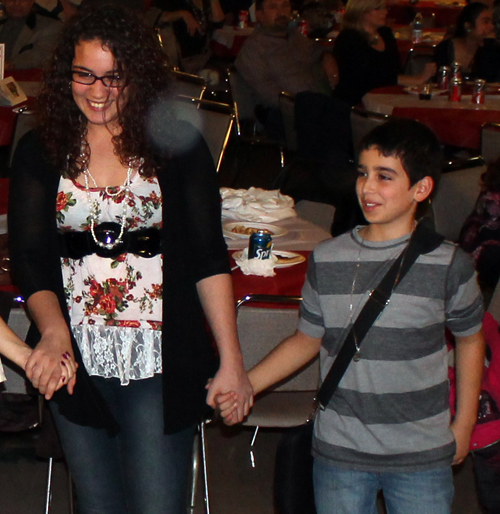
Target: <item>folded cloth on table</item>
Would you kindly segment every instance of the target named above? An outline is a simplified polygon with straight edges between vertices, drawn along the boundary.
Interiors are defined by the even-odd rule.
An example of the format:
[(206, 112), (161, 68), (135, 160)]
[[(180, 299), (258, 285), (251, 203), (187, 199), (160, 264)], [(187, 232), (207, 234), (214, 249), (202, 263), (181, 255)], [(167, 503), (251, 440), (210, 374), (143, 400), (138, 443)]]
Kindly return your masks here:
[(272, 254), (269, 259), (248, 259), (248, 248), (245, 248), (242, 252), (239, 258), (235, 257), (235, 261), (245, 275), (257, 275), (267, 277), (271, 277), (276, 275), (274, 268), (278, 264), (278, 260), (276, 256)]
[(294, 202), (292, 198), (282, 194), (277, 190), (267, 190), (252, 187), (249, 189), (241, 189), (221, 188), (220, 192), (222, 199), (222, 215), (236, 220), (269, 223), (296, 216), (297, 215), (294, 209)]

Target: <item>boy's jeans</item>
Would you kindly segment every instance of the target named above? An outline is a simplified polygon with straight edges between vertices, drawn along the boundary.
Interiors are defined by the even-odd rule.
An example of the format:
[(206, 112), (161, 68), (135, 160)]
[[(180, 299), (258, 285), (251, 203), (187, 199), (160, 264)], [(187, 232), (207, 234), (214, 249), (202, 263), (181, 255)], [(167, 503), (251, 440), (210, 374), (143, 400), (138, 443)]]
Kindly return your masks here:
[(315, 458), (314, 467), (314, 478), (315, 500), (318, 514), (377, 514), (376, 500), (377, 492), (382, 488), (388, 514), (450, 514), (454, 492), (452, 472), (450, 467), (440, 468), (421, 472), (397, 473), (386, 472), (376, 473), (342, 469)]

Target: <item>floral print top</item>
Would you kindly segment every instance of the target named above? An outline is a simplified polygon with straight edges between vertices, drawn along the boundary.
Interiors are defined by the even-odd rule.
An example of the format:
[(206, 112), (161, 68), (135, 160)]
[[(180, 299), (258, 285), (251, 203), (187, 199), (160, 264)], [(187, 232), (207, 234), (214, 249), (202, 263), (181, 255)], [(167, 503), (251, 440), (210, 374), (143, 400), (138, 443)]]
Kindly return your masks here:
[[(108, 378), (117, 377), (124, 386), (131, 380), (147, 378), (161, 371), (162, 269), (162, 255), (146, 259), (127, 252), (115, 258), (103, 258), (93, 254), (77, 260), (61, 258), (65, 294), (73, 331), (82, 355), (83, 361), (89, 374)], [(127, 202), (125, 230), (134, 230), (152, 227), (160, 228), (162, 223), (161, 192), (156, 178), (145, 179), (138, 172), (131, 179), (130, 193), (126, 193), (122, 187), (92, 188), (87, 192), (85, 187), (69, 179), (61, 178), (57, 195), (56, 216), (59, 231), (75, 231), (90, 230), (90, 201), (99, 201), (99, 219), (96, 224), (109, 221), (121, 223), (124, 210), (123, 202)]]

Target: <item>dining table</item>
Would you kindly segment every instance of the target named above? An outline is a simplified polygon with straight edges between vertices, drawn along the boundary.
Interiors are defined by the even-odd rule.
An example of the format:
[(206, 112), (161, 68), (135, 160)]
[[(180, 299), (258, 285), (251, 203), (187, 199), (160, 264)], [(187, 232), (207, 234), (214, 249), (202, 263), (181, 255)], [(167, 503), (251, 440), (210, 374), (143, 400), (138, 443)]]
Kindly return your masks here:
[[(300, 217), (291, 217), (271, 224), (284, 230), (285, 234), (273, 238), (273, 249), (277, 250), (290, 251), (297, 253), (305, 257), (304, 261), (289, 267), (275, 268), (275, 277), (264, 277), (253, 275), (244, 275), (232, 257), (234, 253), (247, 247), (249, 243), (249, 237), (238, 237), (224, 230), (226, 241), (231, 258), (234, 295), (236, 300), (240, 299), (249, 294), (259, 294), (300, 296), (307, 269), (307, 260), (311, 252), (318, 243), (332, 237), (326, 230)], [(230, 223), (239, 223), (238, 221), (228, 218), (223, 218), (223, 228)]]
[(416, 13), (421, 13), (424, 19), (429, 19), (433, 18), (432, 22), (434, 27), (442, 28), (446, 28), (455, 24), (459, 14), (466, 4), (465, 1), (447, 1), (443, 0), (439, 1), (423, 0), (419, 1), (399, 0), (388, 2), (387, 8), (388, 10), (387, 18), (396, 24), (408, 25), (413, 19)]
[(402, 86), (392, 86), (373, 90), (364, 96), (362, 102), (366, 110), (399, 117), (415, 119), (425, 124), (435, 132), (441, 143), (448, 145), (475, 150), (479, 150), (481, 146), (481, 128), (485, 123), (500, 123), (500, 86), (491, 84), (487, 86), (484, 104), (472, 103), (471, 86), (465, 86), (461, 102), (450, 102), (446, 91), (441, 92), (434, 89), (430, 100), (419, 99), (419, 88), (406, 88)]

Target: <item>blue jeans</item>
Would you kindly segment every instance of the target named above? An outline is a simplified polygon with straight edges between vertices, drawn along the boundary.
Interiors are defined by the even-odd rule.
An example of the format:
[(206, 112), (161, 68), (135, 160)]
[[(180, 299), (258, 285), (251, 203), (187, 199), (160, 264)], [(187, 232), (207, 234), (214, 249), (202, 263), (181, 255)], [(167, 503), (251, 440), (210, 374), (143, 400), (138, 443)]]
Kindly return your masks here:
[(193, 427), (172, 435), (164, 435), (163, 428), (162, 379), (160, 374), (149, 379), (133, 381), (127, 386), (120, 386), (118, 379), (92, 378), (108, 404), (122, 430), (115, 436), (109, 436), (105, 431), (73, 424), (59, 414), (55, 404), (51, 404), (51, 409), (60, 437), (67, 462), (74, 479), (77, 495), (79, 514), (186, 514), (187, 488), (195, 429)]
[(439, 468), (420, 472), (382, 472), (376, 473), (342, 469), (315, 458), (313, 476), (317, 514), (377, 514), (376, 497), (379, 490), (383, 491), (385, 501), (388, 514), (450, 514), (454, 492), (452, 472), (450, 467)]

